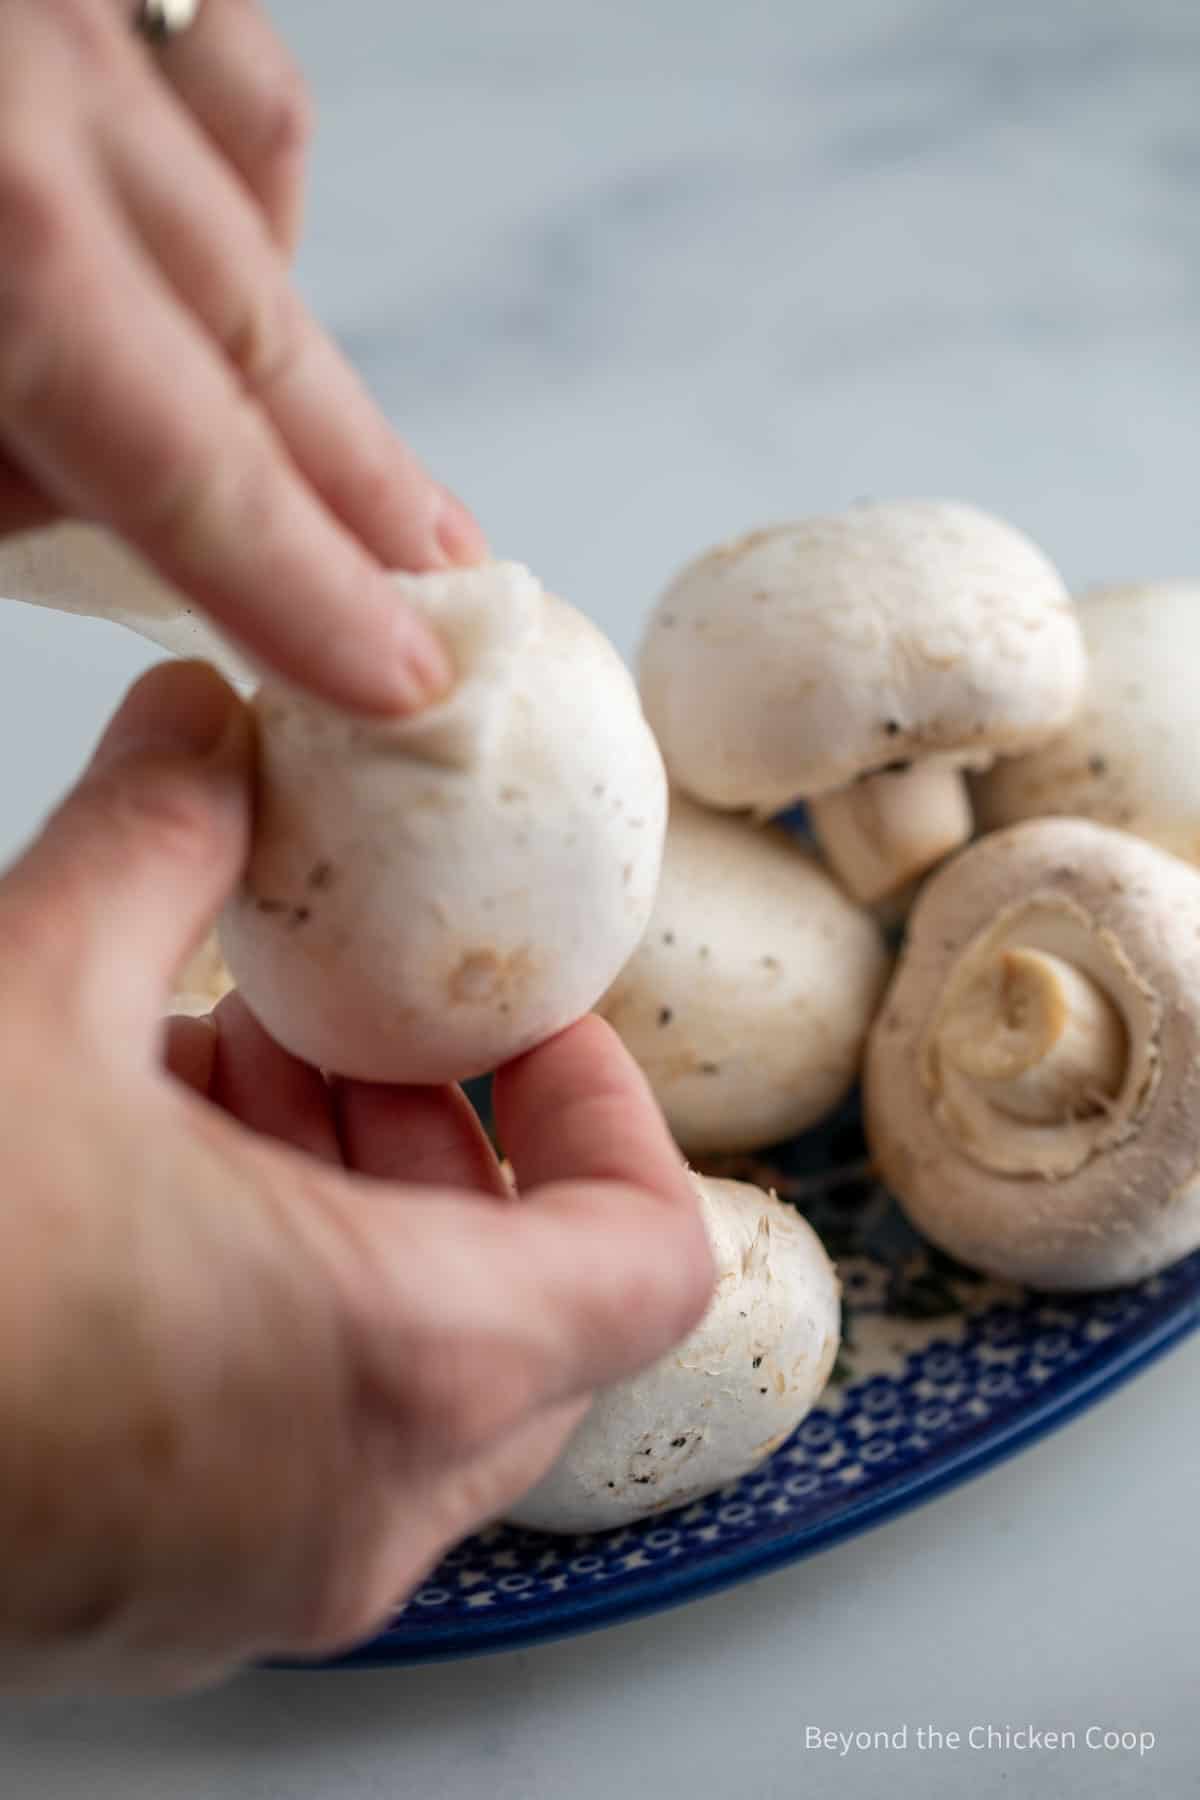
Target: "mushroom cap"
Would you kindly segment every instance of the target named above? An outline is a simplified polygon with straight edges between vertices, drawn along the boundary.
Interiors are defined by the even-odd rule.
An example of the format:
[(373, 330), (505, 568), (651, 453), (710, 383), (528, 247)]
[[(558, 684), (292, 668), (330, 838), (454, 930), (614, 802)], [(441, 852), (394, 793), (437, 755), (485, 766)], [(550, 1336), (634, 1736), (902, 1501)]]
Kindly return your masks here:
[(1196, 864), (1200, 862), (1200, 688), (1188, 674), (1200, 656), (1200, 583), (1167, 582), (1102, 588), (1084, 596), (1077, 610), (1090, 663), (1084, 702), (1074, 720), (1041, 749), (999, 764), (975, 784), (979, 822), (989, 829), (1048, 814), (1086, 817), (1124, 829)]
[[(1200, 876), (1183, 863), (1120, 831), (1076, 819), (1034, 820), (982, 839), (937, 873), (918, 900), (898, 969), (870, 1037), (863, 1077), (867, 1139), (881, 1174), (921, 1233), (963, 1262), (997, 1276), (1045, 1289), (1085, 1290), (1134, 1281), (1160, 1270), (1200, 1244)], [(1111, 1113), (1090, 1123), (1048, 1127), (1009, 1121), (1010, 1142), (1023, 1142), (1023, 1174), (986, 1167), (942, 1121), (928, 1047), (950, 983), (975, 950), (1006, 933), (1013, 942), (1025, 936), (1076, 961), (1116, 1004), (1130, 1038), (1129, 1074)], [(1027, 1172), (1040, 1162), (1046, 1175)]]
[(840, 1340), (840, 1288), (834, 1268), (815, 1232), (797, 1212), (750, 1184), (693, 1177), (713, 1249), (717, 1277), (712, 1302), (699, 1327), (665, 1357), (635, 1377), (601, 1392), (549, 1472), (508, 1515), (516, 1523), (552, 1532), (588, 1532), (615, 1527), (689, 1502), (740, 1478), (775, 1451), (796, 1428), (825, 1388)]
[(390, 1082), (442, 1083), (483, 1074), (573, 1022), (596, 1002), (634, 949), (651, 914), (665, 828), (667, 783), (628, 670), (602, 634), (578, 612), (551, 596), (519, 565), (498, 565), (397, 579), (406, 596), (436, 622), (456, 664), (459, 679), (447, 700), (406, 721), (368, 722), (291, 691), (264, 686), (256, 700), (260, 755), (254, 839), (245, 880), (221, 918), (221, 943), (242, 997), (276, 1039), (299, 1057), (343, 1076)]
[(708, 804), (771, 813), (898, 762), (933, 756), (979, 767), (1040, 742), (1064, 725), (1076, 708), (1086, 675), (1082, 641), (1067, 590), (1046, 557), (1020, 531), (971, 507), (948, 502), (908, 501), (860, 505), (845, 513), (763, 530), (709, 552), (685, 568), (662, 597), (649, 621), (640, 656), (640, 686), (672, 780)]
[(858, 1075), (868, 1025), (882, 994), (888, 963), (880, 929), (870, 914), (850, 901), (809, 852), (782, 832), (702, 808), (675, 791), (671, 803), (659, 891), (645, 938), (598, 1007), (643, 1069), (680, 1147), (689, 1155), (754, 1149), (803, 1130), (836, 1106)]

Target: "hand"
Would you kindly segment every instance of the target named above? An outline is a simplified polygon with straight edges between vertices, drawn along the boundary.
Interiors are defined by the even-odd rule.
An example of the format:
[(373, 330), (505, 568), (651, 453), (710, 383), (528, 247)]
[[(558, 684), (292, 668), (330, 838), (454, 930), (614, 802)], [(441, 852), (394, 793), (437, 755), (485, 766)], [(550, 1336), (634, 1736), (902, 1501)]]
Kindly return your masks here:
[(426, 569), (479, 560), (486, 550), (475, 522), (398, 441), (336, 348), (307, 313), (290, 282), (286, 260), (297, 226), (309, 109), (303, 86), (255, 0), (205, 0), (196, 25), (162, 50), (151, 50), (132, 31), (133, 0), (0, 0), (0, 533), (69, 513), (111, 526), (248, 648), (298, 682), (354, 709), (408, 711), (443, 689), (451, 677), (442, 648), (425, 623), (399, 603), (385, 568)]
[(711, 1293), (712, 1265), (686, 1174), (641, 1078), (605, 1025), (589, 1019), (498, 1074), (495, 1107), (521, 1196), (515, 1198), (460, 1091), (334, 1086), (275, 1047), (233, 995), (210, 1021), (175, 1020), (166, 1067), (159, 1024), (174, 973), (237, 878), (247, 839), (249, 742), (243, 707), (208, 668), (183, 662), (155, 670), (132, 691), (82, 783), (0, 887), (0, 1192), (4, 1193), (0, 1301), (0, 1679), (29, 1686), (171, 1688), (211, 1679), (249, 1657), (329, 1652), (373, 1630), (445, 1548), (539, 1479), (586, 1406), (588, 1393), (659, 1357), (696, 1322)]

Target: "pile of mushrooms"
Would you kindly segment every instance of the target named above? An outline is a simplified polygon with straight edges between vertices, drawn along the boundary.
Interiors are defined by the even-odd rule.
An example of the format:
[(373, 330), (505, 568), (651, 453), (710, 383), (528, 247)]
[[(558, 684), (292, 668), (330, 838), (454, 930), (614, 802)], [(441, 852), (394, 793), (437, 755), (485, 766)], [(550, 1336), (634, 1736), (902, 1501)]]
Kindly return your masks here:
[[(1138, 1280), (1200, 1245), (1200, 871), (1200, 781), (1193, 754), (1200, 709), (1183, 679), (1200, 623), (1200, 586), (1107, 589), (1076, 607), (1046, 556), (1015, 528), (963, 504), (905, 500), (759, 530), (691, 561), (651, 612), (634, 681), (598, 631), (515, 563), (394, 579), (443, 636), (457, 675), (448, 698), (410, 721), (368, 724), (254, 672), (183, 600), (98, 530), (63, 525), (0, 545), (0, 593), (120, 621), (173, 651), (207, 656), (252, 696), (260, 741), (255, 829), (245, 880), (179, 982), (178, 1009), (204, 1011), (232, 984), (282, 1045), (331, 1074), (433, 1084), (483, 1074), (597, 1007), (643, 1067), (683, 1153), (698, 1161), (760, 1149), (813, 1126), (863, 1078), (866, 1131), (874, 1162), (919, 1230), (968, 1265), (1054, 1290)], [(719, 1273), (708, 1315), (693, 1336), (652, 1369), (600, 1395), (554, 1467), (511, 1516), (547, 1531), (595, 1531), (681, 1504), (743, 1475), (782, 1443), (821, 1394), (838, 1350), (839, 1282), (820, 1242), (796, 1212), (759, 1188), (694, 1176)], [(892, 975), (878, 917), (917, 896)], [(804, 802), (815, 846), (771, 822)]]

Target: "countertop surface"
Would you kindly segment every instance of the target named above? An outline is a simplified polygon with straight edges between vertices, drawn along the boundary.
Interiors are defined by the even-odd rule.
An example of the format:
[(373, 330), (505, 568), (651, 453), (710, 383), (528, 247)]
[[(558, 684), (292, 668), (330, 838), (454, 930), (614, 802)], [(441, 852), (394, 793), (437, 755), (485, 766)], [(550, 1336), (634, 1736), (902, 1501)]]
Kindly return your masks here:
[[(322, 110), (301, 279), (398, 425), (478, 511), (499, 551), (526, 561), (632, 650), (644, 608), (684, 556), (744, 527), (873, 495), (938, 494), (978, 501), (1029, 529), (1077, 588), (1098, 580), (1200, 574), (1196, 473), (1200, 460), (1200, 19), (1188, 0), (1018, 0), (986, 10), (939, 0), (746, 0), (732, 8), (707, 0), (440, 0), (436, 9), (395, 0), (280, 0), (275, 13), (310, 73)], [(1200, 1342), (1195, 1340), (1056, 1437), (933, 1505), (793, 1570), (672, 1614), (560, 1646), (436, 1669), (318, 1676), (255, 1674), (220, 1692), (171, 1703), (0, 1705), (0, 1793), (36, 1800), (257, 1800), (257, 1796), (521, 1800), (655, 1794), (781, 1800), (803, 1795), (1182, 1795), (1200, 1790), (1197, 1382)], [(12, 606), (0, 613), (0, 851), (11, 855), (76, 770), (124, 685), (150, 658), (116, 630)], [(808, 1732), (894, 1732), (907, 1725), (910, 1748), (813, 1749)], [(917, 1727), (1002, 1734), (993, 1748), (916, 1749)], [(1146, 1753), (1085, 1748), (1088, 1727), (1154, 1734)], [(1025, 1747), (1028, 1728), (1075, 1730), (1077, 1750)]]

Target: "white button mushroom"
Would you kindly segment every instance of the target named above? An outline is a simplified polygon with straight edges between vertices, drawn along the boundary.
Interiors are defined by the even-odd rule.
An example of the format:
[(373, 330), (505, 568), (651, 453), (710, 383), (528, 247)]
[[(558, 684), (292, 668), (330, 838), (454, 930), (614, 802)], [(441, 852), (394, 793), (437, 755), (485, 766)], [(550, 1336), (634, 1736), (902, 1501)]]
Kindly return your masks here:
[(646, 632), (639, 669), (643, 698), (674, 783), (708, 805), (769, 815), (806, 799), (818, 841), (850, 893), (867, 904), (892, 896), (970, 837), (971, 815), (961, 772), (1041, 743), (1071, 719), (1082, 693), (1086, 670), (1081, 636), (1066, 589), (1048, 560), (1017, 530), (966, 505), (912, 501), (858, 506), (843, 514), (761, 531), (710, 552), (685, 569), (660, 600)]
[(1200, 652), (1200, 583), (1166, 582), (1105, 588), (1084, 596), (1077, 610), (1089, 658), (1087, 693), (1077, 718), (1040, 750), (999, 764), (976, 783), (979, 822), (986, 830), (1048, 814), (1086, 817), (1130, 831), (1196, 864), (1200, 861), (1200, 685), (1189, 675)]
[(434, 620), (456, 666), (456, 683), (447, 700), (408, 720), (383, 723), (351, 718), (321, 702), (265, 683), (256, 699), (260, 753), (255, 825), (248, 870), (220, 923), (221, 943), (240, 993), (275, 1038), (298, 1057), (345, 1076), (392, 1082), (443, 1082), (482, 1074), (573, 1022), (597, 1002), (639, 942), (651, 914), (668, 805), (663, 765), (626, 667), (599, 631), (517, 565), (494, 565), (396, 580), (407, 600)]
[(646, 937), (599, 1006), (644, 1070), (681, 1148), (690, 1156), (759, 1148), (811, 1126), (839, 1102), (857, 1077), (867, 1030), (886, 980), (887, 960), (879, 928), (870, 916), (848, 899), (805, 849), (781, 832), (756, 828), (742, 819), (709, 811), (674, 793), (658, 894)]
[[(338, 1074), (381, 1081), (440, 1082), (482, 1074), (576, 1020), (598, 1000), (635, 948), (650, 916), (665, 830), (667, 781), (629, 671), (599, 631), (515, 564), (393, 577), (406, 599), (436, 622), (456, 666), (451, 695), (411, 720), (383, 723), (354, 718), (271, 680), (255, 694), (260, 759), (254, 839), (245, 883), (223, 917), (220, 938), (236, 984), (269, 1031), (291, 1052)], [(173, 651), (207, 657), (243, 688), (253, 682), (246, 665), (183, 599), (107, 533), (84, 525), (60, 525), (0, 544), (0, 592), (59, 609), (115, 620)], [(198, 1010), (207, 990), (183, 989), (177, 1007)]]
[(175, 654), (209, 661), (242, 690), (252, 686), (254, 679), (245, 660), (184, 596), (162, 580), (150, 566), (105, 529), (74, 521), (0, 538), (0, 595), (68, 613), (111, 620)]
[(840, 1289), (833, 1266), (815, 1233), (796, 1212), (752, 1185), (694, 1178), (715, 1255), (716, 1285), (708, 1313), (693, 1334), (647, 1371), (600, 1393), (549, 1473), (510, 1513), (513, 1522), (551, 1532), (575, 1533), (604, 1530), (686, 1503), (744, 1476), (786, 1441), (823, 1392), (837, 1354), (840, 1330)]
[(1200, 876), (1185, 864), (1125, 833), (1079, 819), (1032, 821), (983, 839), (934, 877), (919, 899), (896, 976), (871, 1035), (864, 1071), (867, 1138), (876, 1164), (919, 1230), (967, 1265), (1041, 1288), (1082, 1290), (1129, 1282), (1153, 1273), (1200, 1245)]

